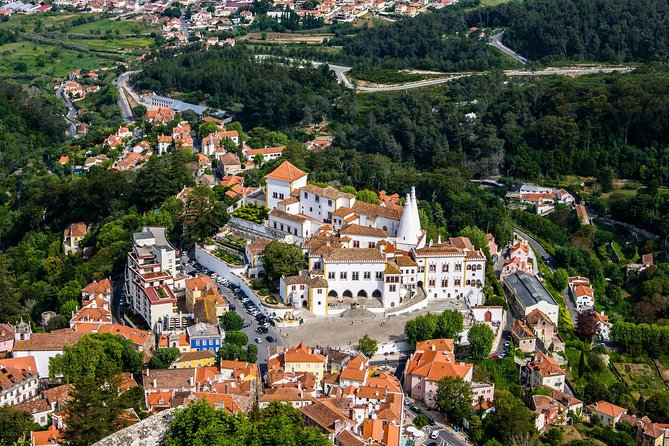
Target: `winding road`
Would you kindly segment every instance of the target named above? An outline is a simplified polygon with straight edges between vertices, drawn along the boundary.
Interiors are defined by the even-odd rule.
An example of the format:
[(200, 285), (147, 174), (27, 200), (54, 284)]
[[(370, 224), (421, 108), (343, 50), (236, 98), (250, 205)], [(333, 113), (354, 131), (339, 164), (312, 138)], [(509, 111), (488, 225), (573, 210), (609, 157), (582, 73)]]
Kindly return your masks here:
[(68, 125), (67, 133), (70, 138), (76, 138), (77, 134), (76, 125), (76, 121), (77, 111), (68, 95), (65, 94), (63, 88), (62, 83), (56, 92), (56, 94), (65, 104), (68, 110), (67, 114), (64, 117)]
[(118, 104), (121, 109), (122, 114), (123, 118), (127, 123), (133, 120), (132, 108), (131, 108), (126, 96), (126, 92), (132, 94), (130, 89), (128, 85), (128, 80), (131, 75), (136, 73), (140, 71), (129, 71), (122, 74), (114, 80), (114, 85), (116, 85), (119, 90), (119, 99)]
[(517, 61), (523, 65), (526, 65), (528, 61), (527, 59), (511, 49), (506, 46), (502, 43), (502, 39), (505, 31), (500, 32), (500, 33), (493, 35), (489, 44), (494, 47), (517, 60)]
[[(350, 89), (354, 89), (360, 92), (377, 92), (400, 91), (441, 84), (457, 79), (470, 76), (474, 76), (486, 74), (486, 72), (472, 72), (454, 73), (444, 77), (400, 84), (371, 87), (361, 86), (356, 85), (347, 78), (346, 73), (352, 69), (350, 67), (328, 64), (329, 69), (334, 72), (339, 83)], [(625, 72), (629, 72), (634, 69), (628, 66), (622, 67), (611, 67), (593, 66), (591, 67), (553, 68), (539, 71), (527, 70), (507, 70), (503, 72), (507, 77), (526, 76), (571, 75), (573, 76), (600, 73)], [(285, 60), (292, 62), (296, 62), (303, 66), (309, 65), (315, 68), (322, 66), (325, 62), (314, 61), (289, 58), (281, 58), (277, 56), (267, 55), (255, 55), (258, 60), (276, 59)]]

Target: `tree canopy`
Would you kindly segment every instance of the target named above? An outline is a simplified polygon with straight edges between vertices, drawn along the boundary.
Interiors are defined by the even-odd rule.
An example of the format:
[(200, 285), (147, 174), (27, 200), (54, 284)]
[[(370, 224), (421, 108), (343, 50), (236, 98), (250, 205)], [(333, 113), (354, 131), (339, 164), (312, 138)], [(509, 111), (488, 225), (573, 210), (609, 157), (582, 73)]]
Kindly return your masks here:
[(251, 413), (248, 418), (243, 412), (234, 415), (222, 410), (216, 410), (207, 402), (202, 400), (176, 411), (169, 427), (167, 446), (235, 446), (239, 445), (276, 446), (325, 446), (330, 444), (329, 440), (316, 428), (304, 426), (301, 412), (288, 404), (273, 402), (267, 407)]
[(300, 247), (296, 245), (283, 242), (283, 241), (274, 240), (267, 245), (261, 254), (262, 260), (266, 275), (269, 280), (278, 280), (282, 276), (290, 276), (295, 275), (304, 268), (306, 264), (304, 256)]

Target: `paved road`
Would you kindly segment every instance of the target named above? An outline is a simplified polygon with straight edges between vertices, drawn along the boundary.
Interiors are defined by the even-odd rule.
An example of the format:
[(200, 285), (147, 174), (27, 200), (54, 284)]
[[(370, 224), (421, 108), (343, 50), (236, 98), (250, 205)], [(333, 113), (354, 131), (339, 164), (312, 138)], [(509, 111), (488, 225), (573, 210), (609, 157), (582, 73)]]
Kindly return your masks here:
[[(249, 342), (253, 343), (255, 338), (260, 338), (263, 342), (255, 345), (258, 347), (258, 357), (257, 362), (263, 369), (266, 364), (268, 356), (267, 347), (277, 345), (286, 346), (287, 344), (285, 340), (274, 326), (270, 326), (267, 333), (259, 335), (256, 331), (259, 325), (254, 317), (247, 313), (241, 302), (228, 287), (218, 286), (219, 290), (228, 301), (236, 307), (236, 312), (243, 318), (245, 322), (250, 322), (249, 326), (241, 330), (249, 337)], [(269, 343), (266, 338), (271, 335), (277, 342)]]
[(113, 286), (111, 306), (112, 318), (113, 322), (118, 324), (125, 325), (125, 321), (123, 316), (124, 312), (124, 293), (125, 277), (123, 273), (116, 277), (112, 279)]
[(64, 118), (68, 124), (67, 135), (72, 138), (76, 138), (77, 134), (76, 129), (76, 123), (77, 111), (68, 95), (64, 94), (62, 83), (59, 88), (56, 92), (56, 94), (65, 104), (68, 110), (68, 111)]
[[(401, 84), (373, 87), (356, 86), (349, 80), (345, 74), (352, 69), (350, 67), (328, 64), (330, 70), (334, 72), (339, 83), (343, 85), (347, 88), (354, 89), (361, 92), (377, 92), (400, 91), (441, 84), (464, 77), (482, 75), (487, 72), (473, 72), (457, 73), (439, 78)], [(600, 73), (622, 72), (625, 73), (634, 70), (630, 67), (595, 67), (559, 68), (554, 68), (540, 71), (522, 70), (510, 70), (504, 71), (505, 75), (510, 77), (521, 76), (571, 75), (580, 75)], [(324, 62), (313, 61), (288, 58), (281, 58), (293, 62), (298, 62), (303, 65), (310, 65), (317, 68), (324, 64)], [(257, 55), (256, 58), (263, 60), (279, 57), (268, 55)]]
[(181, 27), (182, 33), (184, 36), (186, 40), (186, 45), (189, 41), (189, 31), (187, 23), (185, 16), (181, 16), (179, 20), (180, 20)]
[(528, 234), (517, 227), (513, 230), (523, 238), (527, 240), (528, 242), (543, 258), (548, 267), (554, 272), (558, 267), (558, 263), (555, 258), (550, 255), (539, 242), (532, 237)]
[(517, 61), (525, 66), (528, 60), (524, 57), (509, 48), (502, 43), (502, 40), (504, 31), (492, 36), (491, 42), (489, 44), (494, 47), (517, 60)]
[(123, 118), (127, 123), (133, 120), (132, 108), (131, 108), (126, 96), (125, 92), (129, 90), (128, 81), (129, 77), (133, 74), (137, 73), (139, 71), (129, 71), (122, 74), (114, 80), (114, 85), (116, 85), (119, 90), (119, 99), (118, 104), (121, 109), (122, 114)]
[[(422, 430), (427, 433), (425, 441), (421, 444), (425, 446), (430, 445), (433, 441), (438, 446), (471, 446), (471, 443), (467, 441), (462, 433), (457, 433), (450, 427), (436, 420), (434, 426), (428, 426)], [(413, 404), (405, 404), (404, 407), (405, 423), (412, 424), (417, 414), (409, 409)], [(417, 403), (423, 409), (422, 413), (430, 418), (434, 418), (436, 416), (441, 416), (437, 411), (426, 411), (424, 405)], [(435, 439), (430, 439), (429, 436), (433, 431), (437, 431), (439, 436)]]

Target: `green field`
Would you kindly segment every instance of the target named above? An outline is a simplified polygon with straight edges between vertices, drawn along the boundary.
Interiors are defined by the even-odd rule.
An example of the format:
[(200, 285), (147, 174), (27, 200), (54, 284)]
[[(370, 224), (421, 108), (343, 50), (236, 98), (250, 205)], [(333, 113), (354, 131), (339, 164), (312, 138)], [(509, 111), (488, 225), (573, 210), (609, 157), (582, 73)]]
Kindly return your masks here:
[(146, 23), (133, 21), (121, 20), (102, 19), (102, 20), (97, 21), (76, 26), (68, 30), (68, 33), (77, 34), (102, 34), (111, 33), (116, 34), (117, 32), (121, 35), (128, 35), (149, 34), (157, 29), (151, 26)]
[[(62, 77), (66, 76), (70, 72), (77, 69), (95, 69), (112, 63), (112, 61), (101, 59), (92, 54), (63, 49), (55, 46), (38, 44), (22, 41), (0, 46), (0, 52), (3, 61), (0, 65), (0, 74), (13, 74), (26, 73)], [(17, 70), (17, 64), (25, 63), (25, 70)]]
[(140, 37), (126, 37), (128, 38), (115, 39), (105, 40), (107, 39), (81, 40), (77, 40), (76, 43), (91, 50), (103, 51), (126, 52), (130, 50), (147, 48), (152, 42), (148, 39)]

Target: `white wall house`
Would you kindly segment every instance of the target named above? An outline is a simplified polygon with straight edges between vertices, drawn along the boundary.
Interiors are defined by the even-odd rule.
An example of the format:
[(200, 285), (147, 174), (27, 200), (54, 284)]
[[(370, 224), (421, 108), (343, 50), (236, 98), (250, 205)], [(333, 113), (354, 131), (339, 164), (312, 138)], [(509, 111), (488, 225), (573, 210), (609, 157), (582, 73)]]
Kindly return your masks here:
[(295, 192), (299, 191), (299, 189), (307, 185), (307, 174), (290, 163), (286, 161), (279, 166), (279, 167), (269, 174), (265, 176), (266, 184), (266, 207), (273, 209), (277, 208), (279, 202), (290, 197)]

